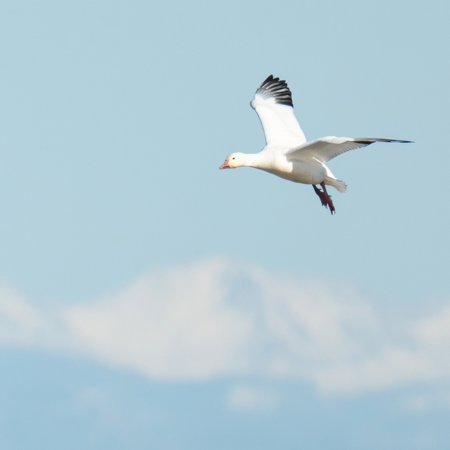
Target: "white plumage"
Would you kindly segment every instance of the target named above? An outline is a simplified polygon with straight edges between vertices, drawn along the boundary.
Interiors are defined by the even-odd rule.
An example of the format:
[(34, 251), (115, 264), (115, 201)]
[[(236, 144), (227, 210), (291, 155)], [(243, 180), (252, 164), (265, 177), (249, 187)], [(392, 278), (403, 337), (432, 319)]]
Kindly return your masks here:
[[(335, 211), (333, 203), (327, 192), (325, 185), (330, 185), (334, 187), (340, 192), (346, 192), (346, 184), (335, 177), (326, 165), (327, 162), (345, 152), (377, 142), (394, 142), (407, 143), (411, 141), (374, 138), (353, 138), (328, 136), (308, 142), (294, 114), (291, 92), (286, 82), (270, 75), (257, 90), (251, 104), (259, 116), (263, 127), (267, 145), (260, 153), (254, 154), (233, 153), (228, 156), (220, 169), (241, 167), (246, 166), (260, 169), (297, 183), (312, 184), (324, 207), (329, 207), (332, 215)], [(317, 187), (318, 183), (322, 186), (323, 191)]]

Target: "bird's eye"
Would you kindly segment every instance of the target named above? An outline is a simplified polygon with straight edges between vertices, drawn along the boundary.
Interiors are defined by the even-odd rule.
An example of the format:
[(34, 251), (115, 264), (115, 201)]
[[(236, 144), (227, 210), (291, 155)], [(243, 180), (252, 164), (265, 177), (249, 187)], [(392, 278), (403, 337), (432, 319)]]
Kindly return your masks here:
[(234, 160), (235, 158), (236, 157), (231, 158)]

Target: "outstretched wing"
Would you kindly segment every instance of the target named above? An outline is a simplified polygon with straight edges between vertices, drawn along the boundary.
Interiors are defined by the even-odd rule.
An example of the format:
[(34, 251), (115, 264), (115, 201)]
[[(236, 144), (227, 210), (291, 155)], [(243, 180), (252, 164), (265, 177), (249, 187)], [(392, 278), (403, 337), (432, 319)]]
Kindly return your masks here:
[(344, 137), (342, 138), (332, 136), (328, 137), (325, 137), (309, 142), (289, 151), (286, 156), (289, 160), (313, 158), (325, 163), (341, 154), (351, 150), (367, 146), (376, 142), (384, 142), (411, 143), (412, 141), (397, 140), (378, 138), (350, 138)]
[(270, 146), (291, 148), (300, 146), (306, 142), (305, 137), (294, 115), (291, 92), (285, 81), (270, 75), (261, 85), (257, 90), (251, 104), (257, 113), (261, 121), (264, 131), (267, 145)]

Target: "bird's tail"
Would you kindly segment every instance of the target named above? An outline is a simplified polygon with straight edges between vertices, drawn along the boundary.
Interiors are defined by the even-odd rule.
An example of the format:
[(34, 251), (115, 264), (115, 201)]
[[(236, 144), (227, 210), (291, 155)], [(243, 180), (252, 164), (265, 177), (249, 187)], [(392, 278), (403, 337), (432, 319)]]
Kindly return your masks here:
[(325, 180), (324, 179), (326, 185), (330, 185), (332, 186), (340, 192), (343, 193), (345, 193), (347, 189), (347, 186), (345, 182), (330, 177), (326, 177)]

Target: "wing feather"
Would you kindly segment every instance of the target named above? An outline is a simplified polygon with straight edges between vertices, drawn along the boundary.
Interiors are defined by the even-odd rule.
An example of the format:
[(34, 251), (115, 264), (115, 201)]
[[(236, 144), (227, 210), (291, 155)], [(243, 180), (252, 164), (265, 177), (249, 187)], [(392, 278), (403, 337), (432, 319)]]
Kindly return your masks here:
[(411, 143), (411, 141), (377, 138), (342, 138), (331, 136), (322, 138), (309, 142), (289, 151), (287, 154), (289, 160), (312, 158), (314, 158), (324, 163), (326, 163), (332, 159), (348, 151), (370, 145), (376, 142), (386, 142), (407, 143)]
[(269, 146), (290, 148), (297, 147), (305, 143), (306, 139), (294, 114), (291, 92), (285, 81), (270, 75), (261, 85), (257, 90), (251, 105), (258, 114), (264, 130), (267, 145)]

